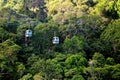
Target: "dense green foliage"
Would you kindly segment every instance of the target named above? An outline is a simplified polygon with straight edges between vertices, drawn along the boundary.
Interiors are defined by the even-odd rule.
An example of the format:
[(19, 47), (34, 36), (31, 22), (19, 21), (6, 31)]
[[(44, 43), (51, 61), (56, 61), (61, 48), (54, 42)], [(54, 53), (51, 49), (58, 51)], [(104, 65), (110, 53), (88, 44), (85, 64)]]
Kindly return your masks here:
[[(120, 78), (120, 0), (0, 0), (0, 80), (119, 80)], [(26, 42), (25, 32), (28, 28), (33, 31), (33, 35)], [(55, 36), (59, 37), (60, 43), (56, 45), (52, 43), (53, 37)]]

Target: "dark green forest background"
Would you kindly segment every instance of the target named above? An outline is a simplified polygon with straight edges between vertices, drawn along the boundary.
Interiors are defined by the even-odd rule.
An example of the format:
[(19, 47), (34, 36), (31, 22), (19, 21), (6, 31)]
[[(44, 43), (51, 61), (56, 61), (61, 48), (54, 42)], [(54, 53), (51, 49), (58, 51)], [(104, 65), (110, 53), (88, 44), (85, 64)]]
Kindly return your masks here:
[[(0, 0), (0, 80), (120, 80), (120, 0)], [(29, 46), (25, 46), (25, 37), (24, 33), (27, 28), (29, 28), (33, 31), (33, 35), (30, 39)], [(52, 40), (54, 36), (54, 32), (60, 39), (60, 43), (56, 45), (52, 44)]]

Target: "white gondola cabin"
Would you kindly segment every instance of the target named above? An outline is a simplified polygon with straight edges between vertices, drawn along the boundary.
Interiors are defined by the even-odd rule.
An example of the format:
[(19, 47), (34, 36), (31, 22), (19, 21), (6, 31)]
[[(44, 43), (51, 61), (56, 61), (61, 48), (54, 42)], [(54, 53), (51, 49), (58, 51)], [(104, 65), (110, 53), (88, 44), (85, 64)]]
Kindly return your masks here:
[(59, 44), (59, 37), (53, 37), (53, 44)]
[(32, 30), (29, 29), (25, 31), (25, 37), (32, 37)]

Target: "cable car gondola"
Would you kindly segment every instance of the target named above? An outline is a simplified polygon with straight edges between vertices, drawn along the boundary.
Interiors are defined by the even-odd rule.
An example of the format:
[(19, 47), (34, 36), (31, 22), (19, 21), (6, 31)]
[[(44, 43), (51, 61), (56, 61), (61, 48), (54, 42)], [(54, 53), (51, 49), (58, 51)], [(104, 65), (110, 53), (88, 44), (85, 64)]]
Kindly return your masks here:
[(28, 29), (25, 31), (25, 43), (26, 41), (25, 45), (28, 46), (30, 42), (30, 38), (32, 37), (32, 30)]
[(59, 37), (55, 37), (57, 36), (53, 37), (53, 44), (59, 44)]
[(32, 37), (32, 30), (28, 29), (25, 31), (25, 37)]

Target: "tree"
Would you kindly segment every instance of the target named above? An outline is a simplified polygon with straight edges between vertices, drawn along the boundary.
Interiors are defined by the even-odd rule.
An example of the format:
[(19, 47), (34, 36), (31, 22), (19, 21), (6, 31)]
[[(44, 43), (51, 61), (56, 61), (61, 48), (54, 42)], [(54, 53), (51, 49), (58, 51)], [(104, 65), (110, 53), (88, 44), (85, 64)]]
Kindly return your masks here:
[(96, 4), (91, 8), (90, 6), (89, 10), (91, 10), (89, 12), (93, 15), (100, 15), (102, 17), (106, 17), (110, 19), (118, 19), (120, 15), (119, 16), (120, 12), (119, 6), (120, 7), (119, 5), (120, 1), (118, 0), (103, 0), (105, 1), (101, 0), (97, 1), (99, 0), (93, 0), (93, 4), (94, 3)]
[(12, 61), (12, 57), (14, 61), (14, 56), (16, 59), (17, 54), (21, 49), (21, 47), (19, 46), (9, 39), (10, 40), (7, 40), (0, 44), (0, 48), (1, 46), (0, 51), (1, 58), (4, 56), (6, 59), (7, 57), (10, 58)]
[(74, 17), (78, 17), (77, 18), (82, 16), (86, 13), (85, 12), (87, 9), (88, 8), (86, 4), (85, 4), (87, 0), (80, 1), (78, 0), (63, 0), (59, 1), (59, 0), (50, 1), (46, 0), (46, 6), (48, 9), (48, 16), (52, 16), (54, 21), (55, 21), (61, 24), (65, 22), (65, 21), (70, 19)]
[(107, 58), (105, 63), (109, 65), (114, 65), (115, 64), (115, 60), (113, 58), (109, 57)]
[(19, 64), (16, 64), (17, 59), (17, 55), (21, 49), (22, 48), (9, 39), (7, 40), (2, 43), (0, 43), (0, 61), (1, 59), (0, 68), (0, 73), (1, 79), (9, 79), (11, 77), (13, 79), (17, 78), (18, 75), (13, 75), (17, 73), (17, 71), (16, 66)]
[(12, 0), (6, 1), (8, 0), (2, 0), (0, 3), (3, 5), (0, 5), (0, 7), (4, 8), (8, 8), (8, 7), (17, 11), (19, 11), (21, 8), (23, 4), (22, 5), (23, 0), (19, 0), (15, 1), (16, 0)]
[[(87, 61), (85, 57), (84, 57), (79, 54), (74, 54), (70, 56), (65, 60), (65, 66), (66, 64), (65, 69), (65, 74), (66, 78), (70, 79), (73, 78), (73, 80), (75, 76), (80, 75), (84, 74), (83, 73), (83, 71), (85, 67)], [(82, 77), (83, 76), (81, 76), (81, 77)]]
[(22, 63), (18, 63), (17, 61), (16, 65), (17, 63), (16, 69), (17, 67), (17, 72), (19, 76), (19, 77), (23, 77), (22, 76), (24, 73), (25, 69), (25, 65)]
[(46, 79), (61, 78), (59, 77), (60, 75), (61, 70), (60, 72), (61, 69), (59, 64), (55, 62), (50, 59), (46, 60), (42, 59), (37, 60), (35, 63), (34, 61), (32, 65), (31, 63), (30, 72), (30, 73), (34, 74), (34, 75), (39, 73), (41, 76), (42, 77), (44, 77)]
[(119, 80), (120, 72), (120, 68), (119, 70), (120, 66), (119, 64), (115, 64), (117, 65), (113, 65), (109, 66), (111, 65), (106, 65), (102, 68), (95, 68), (95, 72), (99, 72), (99, 73), (101, 77), (101, 79), (105, 80), (104, 79), (110, 80), (109, 79), (115, 80)]
[(106, 41), (110, 41), (108, 42), (111, 43), (112, 48), (113, 46), (113, 51), (116, 53), (119, 49), (120, 45), (119, 47), (120, 43), (120, 35), (119, 37), (120, 33), (119, 31), (120, 29), (119, 24), (120, 26), (119, 20), (115, 20), (117, 21), (114, 21), (110, 24), (108, 26), (101, 35), (101, 39)]
[(44, 80), (44, 78), (39, 74), (35, 74), (37, 75), (34, 75), (33, 79), (34, 77), (34, 80)]
[(67, 38), (65, 40), (63, 44), (63, 48), (66, 53), (76, 53), (83, 52), (83, 45), (84, 41), (83, 37), (79, 36), (81, 37), (75, 36), (74, 35), (71, 39)]
[(99, 53), (94, 53), (93, 58), (92, 56), (92, 60), (96, 60), (97, 62), (96, 66), (97, 65), (99, 67), (103, 67), (105, 63), (105, 59), (103, 55)]
[(18, 80), (30, 80), (28, 79), (32, 80), (33, 78), (32, 79), (32, 74), (29, 73), (25, 75), (21, 78)]
[(47, 15), (45, 11), (46, 11), (45, 3), (44, 0), (23, 0), (23, 5), (21, 9), (21, 11), (22, 13), (27, 15), (32, 18), (35, 18), (42, 22), (45, 22), (46, 20)]
[(81, 75), (74, 75), (72, 79), (70, 80), (85, 80), (83, 76)]
[(4, 42), (8, 37), (9, 33), (1, 27), (0, 28), (0, 42)]

